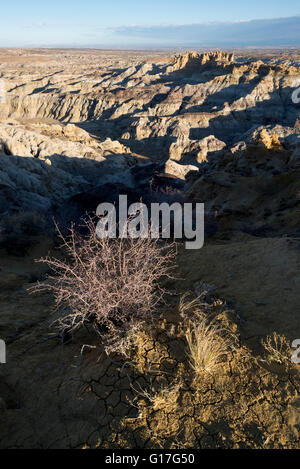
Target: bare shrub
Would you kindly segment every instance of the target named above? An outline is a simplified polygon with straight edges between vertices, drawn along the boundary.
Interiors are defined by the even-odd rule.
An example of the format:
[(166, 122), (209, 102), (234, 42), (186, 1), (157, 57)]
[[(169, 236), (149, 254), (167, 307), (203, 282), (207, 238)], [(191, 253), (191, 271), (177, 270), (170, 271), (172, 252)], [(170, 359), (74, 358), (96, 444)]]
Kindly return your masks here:
[(159, 282), (162, 277), (170, 277), (171, 270), (174, 266), (175, 251), (174, 246), (167, 246), (158, 241), (149, 238), (129, 239), (101, 239), (97, 237), (95, 222), (91, 219), (85, 220), (86, 235), (81, 235), (76, 232), (73, 225), (70, 230), (70, 234), (67, 238), (58, 230), (62, 243), (61, 247), (67, 258), (63, 260), (49, 257), (38, 260), (51, 267), (53, 272), (45, 283), (41, 283), (34, 287), (34, 291), (49, 290), (54, 294), (56, 305), (60, 313), (58, 323), (61, 329), (70, 332), (87, 323), (91, 324), (102, 337), (113, 337), (117, 339), (130, 325), (139, 321), (150, 321), (165, 292), (161, 287)]

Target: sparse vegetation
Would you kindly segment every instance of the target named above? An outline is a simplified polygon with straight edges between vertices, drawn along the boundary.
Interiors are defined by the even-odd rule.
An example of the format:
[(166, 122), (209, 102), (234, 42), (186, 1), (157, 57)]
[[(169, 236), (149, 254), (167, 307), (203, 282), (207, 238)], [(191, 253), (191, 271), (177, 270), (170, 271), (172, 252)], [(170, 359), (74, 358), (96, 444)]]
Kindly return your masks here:
[(189, 301), (186, 295), (181, 298), (179, 308), (181, 316), (186, 319), (186, 329), (185, 336), (188, 347), (188, 356), (190, 365), (196, 376), (200, 374), (204, 371), (212, 373), (220, 363), (222, 358), (229, 351), (229, 342), (224, 333), (224, 329), (219, 323), (214, 320), (209, 320), (201, 307), (201, 300), (199, 297)]
[(84, 223), (88, 233), (84, 236), (77, 233), (73, 225), (68, 238), (59, 232), (62, 243), (61, 247), (67, 258), (62, 259), (55, 259), (48, 257), (40, 260), (51, 268), (52, 272), (45, 283), (39, 283), (33, 291), (49, 290), (54, 294), (55, 302), (60, 314), (57, 322), (62, 331), (72, 332), (84, 324), (91, 324), (101, 337), (109, 338), (109, 341), (120, 340), (120, 336), (125, 334), (127, 330), (140, 321), (151, 321), (154, 312), (163, 298), (165, 292), (158, 283), (162, 277), (170, 276), (174, 261), (175, 249), (171, 246), (167, 246), (149, 238), (129, 239), (98, 239), (94, 220), (89, 219)]
[(150, 388), (150, 390), (144, 389), (134, 389), (134, 390), (139, 398), (145, 398), (150, 404), (154, 412), (163, 410), (166, 412), (174, 412), (178, 405), (178, 400), (180, 396), (180, 389), (183, 383), (174, 383), (176, 384), (163, 386), (158, 390), (153, 389), (155, 388)]
[(275, 363), (289, 367), (291, 363), (291, 354), (292, 354), (290, 345), (287, 340), (285, 336), (281, 335), (274, 331), (273, 334), (268, 336), (265, 340), (262, 340), (262, 344), (265, 350), (266, 354), (266, 358), (269, 363)]
[(127, 361), (136, 365), (136, 360), (137, 356), (132, 357), (134, 356), (138, 350), (140, 342), (145, 342), (146, 330), (146, 325), (144, 321), (140, 320), (136, 322), (132, 321), (129, 328), (126, 328), (123, 334), (119, 337), (117, 341), (110, 340), (109, 342), (105, 344), (105, 349), (108, 354), (116, 354)]
[(186, 334), (186, 338), (188, 346), (188, 352), (190, 364), (196, 375), (197, 375), (204, 371), (211, 372), (220, 364), (222, 358), (228, 351), (228, 345), (222, 335), (222, 330), (219, 325), (212, 323), (208, 323), (203, 317), (197, 324), (190, 322)]

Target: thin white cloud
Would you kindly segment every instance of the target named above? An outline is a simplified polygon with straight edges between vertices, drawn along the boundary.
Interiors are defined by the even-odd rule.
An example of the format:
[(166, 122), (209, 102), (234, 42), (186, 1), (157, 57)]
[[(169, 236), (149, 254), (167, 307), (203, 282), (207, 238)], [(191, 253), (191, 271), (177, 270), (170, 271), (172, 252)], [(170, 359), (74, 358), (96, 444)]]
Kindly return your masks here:
[(300, 16), (269, 19), (245, 20), (226, 22), (208, 22), (178, 25), (173, 24), (165, 25), (138, 25), (134, 26), (130, 25), (114, 28), (110, 28), (111, 33), (117, 36), (130, 40), (143, 40), (152, 43), (168, 43), (173, 45), (180, 44), (210, 45), (231, 46), (238, 45), (300, 45)]

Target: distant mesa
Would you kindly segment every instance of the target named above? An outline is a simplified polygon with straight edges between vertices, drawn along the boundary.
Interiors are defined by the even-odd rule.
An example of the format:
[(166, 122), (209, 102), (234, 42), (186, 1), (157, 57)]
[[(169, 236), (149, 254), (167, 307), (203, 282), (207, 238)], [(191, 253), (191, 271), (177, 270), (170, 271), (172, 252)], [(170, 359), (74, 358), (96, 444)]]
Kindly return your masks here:
[(200, 67), (207, 66), (214, 66), (217, 64), (228, 64), (233, 63), (234, 59), (234, 54), (220, 51), (216, 51), (205, 53), (198, 53), (194, 51), (187, 51), (186, 53), (175, 55), (173, 59), (173, 63), (166, 69), (167, 73), (170, 73), (178, 71), (184, 71), (188, 73), (192, 73), (197, 71)]

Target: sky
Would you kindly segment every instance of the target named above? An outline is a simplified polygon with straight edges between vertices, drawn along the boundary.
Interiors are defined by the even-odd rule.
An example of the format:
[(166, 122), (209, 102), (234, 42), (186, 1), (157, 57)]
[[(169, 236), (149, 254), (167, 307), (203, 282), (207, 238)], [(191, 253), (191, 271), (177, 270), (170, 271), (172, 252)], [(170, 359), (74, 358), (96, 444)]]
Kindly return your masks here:
[(0, 38), (0, 47), (62, 46), (71, 47), (147, 47), (172, 47), (190, 45), (206, 46), (215, 45), (223, 46), (266, 45), (300, 45), (300, 7), (299, 0), (253, 0), (246, 2), (239, 0), (204, 0), (151, 0), (147, 2), (140, 0), (52, 0), (46, 3), (39, 0), (12, 0), (3, 2), (0, 8), (1, 19)]

